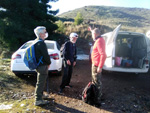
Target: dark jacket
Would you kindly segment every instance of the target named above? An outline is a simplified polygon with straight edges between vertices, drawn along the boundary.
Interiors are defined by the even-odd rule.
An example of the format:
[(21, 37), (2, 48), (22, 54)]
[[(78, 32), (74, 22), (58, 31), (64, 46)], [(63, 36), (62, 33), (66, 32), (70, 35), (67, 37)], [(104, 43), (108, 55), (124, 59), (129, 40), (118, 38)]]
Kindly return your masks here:
[(51, 64), (50, 57), (48, 53), (46, 45), (44, 41), (45, 40), (39, 39), (42, 41), (37, 42), (34, 47), (35, 47), (35, 54), (37, 62), (39, 62), (39, 60), (41, 57), (42, 56), (43, 56), (42, 60), (43, 64), (41, 63), (40, 62), (39, 66), (46, 65), (50, 65)]
[(76, 61), (77, 56), (75, 55), (77, 54), (76, 45), (69, 41), (65, 44), (65, 48), (64, 59), (66, 60), (70, 60), (72, 62)]

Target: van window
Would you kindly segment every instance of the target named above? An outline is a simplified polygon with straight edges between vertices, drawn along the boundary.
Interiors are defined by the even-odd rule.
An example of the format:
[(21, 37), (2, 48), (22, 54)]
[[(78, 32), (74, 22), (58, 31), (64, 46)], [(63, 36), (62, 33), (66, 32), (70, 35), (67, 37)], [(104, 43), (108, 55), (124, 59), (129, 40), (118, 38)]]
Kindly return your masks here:
[[(120, 58), (122, 61), (120, 66), (124, 67), (141, 68), (143, 65), (144, 59), (147, 55), (147, 46), (146, 41), (144, 35), (137, 35), (130, 33), (128, 34), (119, 34), (117, 37), (115, 47), (116, 47), (115, 50), (116, 61), (116, 65), (119, 66), (117, 61), (119, 61)], [(128, 63), (124, 63), (127, 61), (128, 61)], [(129, 64), (131, 65), (128, 65)]]
[(123, 34), (119, 34), (117, 37), (115, 47), (116, 45), (116, 50), (115, 52), (116, 56), (122, 57), (135, 58), (135, 57), (142, 58), (146, 56), (147, 46), (145, 38), (143, 35), (139, 35)]
[(117, 40), (117, 44), (127, 44), (127, 40), (132, 38), (128, 37), (130, 36), (124, 35), (118, 35), (117, 38), (116, 42)]
[(143, 35), (136, 35), (124, 34), (120, 34), (117, 36), (116, 45), (128, 45), (130, 43), (133, 47), (137, 49), (141, 49), (146, 47), (146, 41)]
[(139, 37), (134, 38), (134, 42), (137, 49), (141, 49), (146, 48), (147, 44), (146, 45), (146, 40), (141, 36), (137, 36)]

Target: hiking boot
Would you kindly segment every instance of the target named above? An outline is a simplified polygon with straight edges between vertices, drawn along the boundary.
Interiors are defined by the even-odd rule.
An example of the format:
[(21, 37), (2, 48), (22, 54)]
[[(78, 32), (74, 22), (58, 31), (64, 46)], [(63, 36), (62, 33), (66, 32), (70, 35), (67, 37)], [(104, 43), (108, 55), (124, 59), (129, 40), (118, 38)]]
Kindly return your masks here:
[(65, 88), (72, 88), (74, 86), (68, 85), (66, 85)]
[(57, 93), (62, 94), (63, 94), (63, 89), (60, 89), (61, 90)]
[(38, 100), (40, 101), (35, 101), (34, 105), (37, 106), (49, 104), (49, 101), (43, 100)]

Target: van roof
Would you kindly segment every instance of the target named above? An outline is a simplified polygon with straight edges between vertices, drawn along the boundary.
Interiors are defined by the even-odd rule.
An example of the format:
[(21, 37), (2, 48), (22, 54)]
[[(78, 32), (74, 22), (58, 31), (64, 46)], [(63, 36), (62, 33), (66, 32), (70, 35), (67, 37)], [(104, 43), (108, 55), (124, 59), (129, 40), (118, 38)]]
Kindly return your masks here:
[[(139, 35), (144, 35), (145, 37), (145, 34), (136, 32), (124, 31), (119, 31), (118, 35), (119, 34), (126, 34)], [(107, 36), (112, 34), (112, 32), (109, 32), (102, 34), (102, 36), (106, 36), (107, 34)]]
[(126, 34), (139, 35), (144, 35), (146, 34), (136, 32), (124, 31), (119, 31), (119, 34)]

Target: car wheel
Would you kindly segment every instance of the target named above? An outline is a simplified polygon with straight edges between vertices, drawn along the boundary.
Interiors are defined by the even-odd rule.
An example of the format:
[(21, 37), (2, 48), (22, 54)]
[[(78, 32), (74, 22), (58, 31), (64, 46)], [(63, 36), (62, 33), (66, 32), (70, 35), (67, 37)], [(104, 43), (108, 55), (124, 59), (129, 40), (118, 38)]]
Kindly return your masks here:
[(20, 78), (21, 76), (22, 78), (22, 74), (18, 73), (14, 73), (16, 76)]

